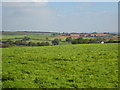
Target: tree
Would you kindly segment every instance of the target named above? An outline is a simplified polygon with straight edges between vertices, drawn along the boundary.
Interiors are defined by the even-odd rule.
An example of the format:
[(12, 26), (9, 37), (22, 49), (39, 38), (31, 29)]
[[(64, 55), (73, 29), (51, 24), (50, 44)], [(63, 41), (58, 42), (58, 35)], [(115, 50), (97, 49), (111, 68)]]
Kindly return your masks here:
[(48, 36), (47, 38), (46, 36), (46, 40), (49, 40)]
[(37, 44), (36, 43), (32, 43), (32, 46), (37, 46)]
[(15, 41), (16, 46), (17, 45), (20, 45), (21, 41), (19, 40), (20, 41)]
[(96, 38), (95, 41), (97, 42), (101, 42), (107, 40), (103, 38)]
[(57, 33), (52, 33), (53, 36), (57, 36)]
[(29, 40), (31, 39), (28, 37), (24, 37), (23, 39), (24, 41)]
[(80, 44), (84, 43), (84, 39), (80, 37), (71, 41), (72, 44)]
[(53, 45), (58, 45), (59, 43), (59, 39), (54, 39), (52, 42)]
[(89, 43), (96, 43), (96, 40), (94, 39), (89, 39)]
[(80, 37), (76, 39), (74, 39), (70, 42), (73, 44), (83, 44), (92, 43), (96, 43), (96, 40), (94, 39), (84, 39)]
[(41, 46), (41, 43), (39, 42), (37, 42), (37, 46)]
[(89, 41), (88, 39), (84, 39), (83, 42), (84, 43), (86, 44), (90, 42)]
[(41, 46), (48, 46), (48, 43), (44, 42), (41, 42)]
[(77, 37), (78, 44), (82, 44), (84, 41), (84, 39), (80, 37), (78, 39)]
[(79, 40), (75, 39), (70, 42), (73, 44), (78, 44), (78, 41)]
[(12, 45), (15, 43), (11, 40), (9, 38), (6, 42), (7, 44)]
[(33, 46), (33, 42), (30, 42), (26, 45), (30, 46)]
[(49, 46), (50, 45), (49, 42), (45, 42), (45, 46)]
[(38, 46), (49, 46), (50, 45), (49, 42), (40, 42), (42, 43), (38, 42), (37, 45)]
[(108, 43), (113, 43), (115, 41), (113, 39), (109, 39)]
[(71, 37), (67, 37), (66, 40), (66, 42), (71, 42), (72, 40), (72, 38)]

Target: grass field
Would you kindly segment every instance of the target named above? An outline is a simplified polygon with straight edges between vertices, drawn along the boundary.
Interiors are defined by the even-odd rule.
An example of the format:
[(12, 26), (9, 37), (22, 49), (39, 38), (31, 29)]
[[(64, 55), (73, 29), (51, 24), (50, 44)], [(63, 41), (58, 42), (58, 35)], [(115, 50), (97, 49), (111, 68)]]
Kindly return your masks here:
[(2, 51), (2, 64), (3, 70), (2, 74), (3, 84), (2, 88), (117, 88), (118, 86), (118, 44), (111, 43), (109, 44), (88, 44), (68, 45), (49, 46), (31, 47), (19, 47), (19, 46), (7, 48), (3, 48)]
[[(68, 42), (65, 42), (66, 37), (62, 37), (52, 36), (39, 36), (29, 35), (31, 36), (26, 36), (30, 38), (31, 39), (26, 41), (27, 43), (30, 42), (36, 43), (39, 42), (49, 42), (50, 45), (52, 45), (52, 40), (56, 39), (60, 39), (62, 40), (58, 43), (61, 45), (68, 44), (72, 44)], [(3, 40), (1, 41), (7, 41), (5, 40), (10, 39), (15, 42), (16, 41), (22, 40), (25, 36), (23, 35), (3, 35), (2, 38)], [(73, 39), (77, 38), (78, 37), (73, 37)], [(46, 39), (47, 38), (49, 39)]]

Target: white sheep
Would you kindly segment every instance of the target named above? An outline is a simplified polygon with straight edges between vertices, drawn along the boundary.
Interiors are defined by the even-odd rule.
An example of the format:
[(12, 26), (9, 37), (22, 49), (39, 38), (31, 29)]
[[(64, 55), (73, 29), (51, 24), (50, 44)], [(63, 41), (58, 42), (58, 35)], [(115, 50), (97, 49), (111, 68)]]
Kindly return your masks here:
[(102, 44), (104, 44), (103, 40), (101, 43)]

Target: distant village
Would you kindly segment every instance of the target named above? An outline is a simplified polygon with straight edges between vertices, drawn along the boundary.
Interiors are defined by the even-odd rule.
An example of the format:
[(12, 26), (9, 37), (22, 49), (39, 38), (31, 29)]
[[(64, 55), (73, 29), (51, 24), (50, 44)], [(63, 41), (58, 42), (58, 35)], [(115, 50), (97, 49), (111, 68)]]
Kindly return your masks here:
[(71, 37), (110, 37), (114, 35), (108, 34), (70, 34)]
[(99, 43), (120, 43), (119, 38), (120, 37), (119, 34), (115, 33), (96, 33), (98, 32), (90, 33), (69, 33), (61, 32), (63, 33), (53, 32), (43, 32), (23, 31), (9, 32), (11, 31), (7, 32), (5, 31), (4, 33), (3, 30), (0, 36), (2, 36), (2, 38), (0, 40), (0, 47), (4, 47), (7, 48), (5, 47), (16, 46), (49, 46), (56, 45), (73, 44), (82, 44)]
[(120, 35), (117, 33), (99, 33), (95, 32), (91, 33), (66, 33), (62, 32), (64, 33), (55, 33), (51, 34), (56, 36), (59, 35), (64, 36), (77, 37), (114, 37), (118, 38)]

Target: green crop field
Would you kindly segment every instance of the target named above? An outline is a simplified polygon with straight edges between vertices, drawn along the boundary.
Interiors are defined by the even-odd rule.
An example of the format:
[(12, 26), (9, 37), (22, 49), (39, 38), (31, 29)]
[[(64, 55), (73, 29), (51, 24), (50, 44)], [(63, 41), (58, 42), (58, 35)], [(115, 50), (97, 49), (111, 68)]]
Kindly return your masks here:
[(2, 36), (2, 39), (8, 39), (19, 38), (23, 38), (25, 36), (18, 36), (13, 35), (9, 36)]
[(47, 46), (38, 46), (34, 47), (20, 46), (5, 48), (2, 49), (2, 81), (3, 79), (2, 87), (5, 88), (118, 88), (118, 44), (116, 43), (112, 43), (108, 44), (87, 44), (67, 45)]

